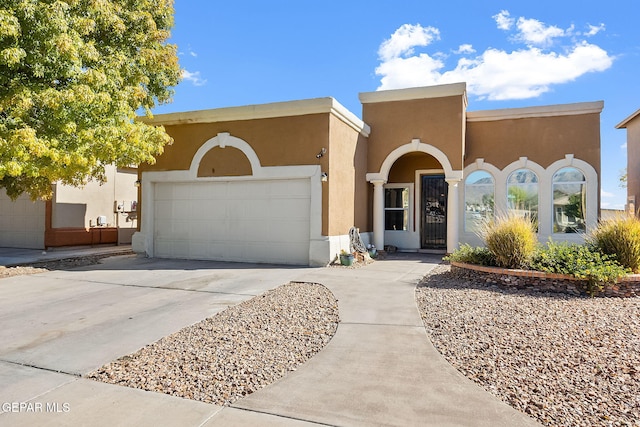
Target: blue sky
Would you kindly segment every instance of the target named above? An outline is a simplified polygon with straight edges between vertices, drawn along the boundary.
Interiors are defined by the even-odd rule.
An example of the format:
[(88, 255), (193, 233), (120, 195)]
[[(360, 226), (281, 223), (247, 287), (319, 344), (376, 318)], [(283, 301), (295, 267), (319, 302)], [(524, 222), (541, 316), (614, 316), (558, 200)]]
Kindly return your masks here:
[(602, 2), (566, 1), (509, 2), (505, 1), (357, 1), (247, 1), (175, 0), (175, 25), (170, 42), (177, 44), (184, 80), (176, 87), (173, 103), (155, 108), (154, 114), (332, 96), (356, 115), (362, 115), (357, 93), (379, 90), (467, 81), (470, 111), (604, 100), (605, 105), (601, 118), (602, 158), (602, 208), (623, 209), (627, 191), (619, 186), (619, 174), (626, 166), (626, 131), (614, 129), (615, 125), (640, 108), (640, 34), (637, 19), (640, 14), (640, 2), (633, 0)]

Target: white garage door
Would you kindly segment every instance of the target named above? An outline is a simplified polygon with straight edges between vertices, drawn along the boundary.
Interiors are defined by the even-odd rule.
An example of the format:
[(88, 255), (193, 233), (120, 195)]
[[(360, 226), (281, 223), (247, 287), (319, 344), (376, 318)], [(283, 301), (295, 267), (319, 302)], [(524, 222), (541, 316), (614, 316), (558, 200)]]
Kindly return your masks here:
[(17, 200), (13, 201), (7, 196), (4, 190), (0, 190), (0, 247), (26, 248), (39, 249), (44, 248), (45, 221), (45, 201), (39, 201), (33, 202), (28, 196), (24, 195), (20, 196)]
[(297, 179), (293, 180), (274, 180), (180, 183), (156, 183), (154, 210), (154, 255), (158, 257), (219, 260), (307, 265), (309, 261), (310, 221), (310, 179)]

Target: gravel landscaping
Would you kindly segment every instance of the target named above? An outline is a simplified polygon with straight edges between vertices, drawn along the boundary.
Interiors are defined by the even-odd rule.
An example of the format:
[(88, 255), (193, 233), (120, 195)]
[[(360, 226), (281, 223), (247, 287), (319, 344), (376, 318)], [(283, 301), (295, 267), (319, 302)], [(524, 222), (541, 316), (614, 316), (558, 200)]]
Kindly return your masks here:
[(416, 290), (417, 302), (428, 334), (436, 349), (459, 371), (508, 404), (549, 426), (640, 426), (640, 298), (594, 298), (521, 290), (506, 290), (477, 281), (472, 281), (452, 276), (449, 265), (440, 265), (426, 277)]
[(227, 405), (281, 378), (321, 350), (331, 339), (335, 333), (339, 321), (337, 301), (328, 289), (318, 284), (292, 282), (260, 295), (164, 338), (89, 374), (91, 379), (222, 405)]

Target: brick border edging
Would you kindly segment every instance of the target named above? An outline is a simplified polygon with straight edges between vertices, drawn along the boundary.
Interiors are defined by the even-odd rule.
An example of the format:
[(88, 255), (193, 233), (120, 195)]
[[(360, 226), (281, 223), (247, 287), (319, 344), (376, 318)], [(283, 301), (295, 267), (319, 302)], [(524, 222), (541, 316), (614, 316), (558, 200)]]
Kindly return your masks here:
[[(506, 288), (526, 289), (535, 291), (564, 293), (572, 295), (588, 295), (586, 291), (586, 281), (567, 275), (529, 270), (508, 269), (497, 267), (490, 267), (451, 261), (451, 271), (458, 276), (470, 279), (479, 279), (485, 282), (494, 283)], [(603, 297), (619, 297), (624, 298), (640, 296), (640, 273), (620, 278), (617, 283), (606, 284), (603, 291), (595, 295)]]

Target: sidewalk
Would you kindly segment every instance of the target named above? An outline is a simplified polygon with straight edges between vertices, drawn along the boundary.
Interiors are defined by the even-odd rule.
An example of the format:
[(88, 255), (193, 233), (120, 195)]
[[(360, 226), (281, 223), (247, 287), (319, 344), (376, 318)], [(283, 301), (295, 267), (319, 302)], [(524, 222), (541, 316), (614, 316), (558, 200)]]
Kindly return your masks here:
[[(0, 363), (0, 384), (6, 379), (14, 396), (25, 395), (24, 389), (45, 391), (28, 400), (71, 405), (67, 413), (0, 414), (0, 425), (27, 425), (220, 426), (266, 425), (281, 426), (307, 425), (366, 426), (378, 425), (403, 426), (536, 426), (536, 422), (500, 401), (460, 374), (442, 358), (429, 341), (415, 303), (415, 287), (418, 281), (440, 261), (439, 257), (414, 254), (397, 254), (362, 268), (309, 268), (277, 271), (276, 281), (288, 274), (290, 280), (316, 282), (327, 286), (338, 299), (341, 322), (333, 339), (320, 353), (282, 379), (226, 408), (156, 393), (96, 382), (75, 376), (7, 363)], [(255, 282), (255, 278), (234, 264), (233, 274), (242, 275), (243, 287)], [(198, 276), (220, 270), (201, 270), (199, 265), (191, 268)], [(139, 275), (146, 268), (142, 260), (129, 258), (127, 263), (139, 263)], [(112, 269), (108, 281), (114, 284), (121, 273)], [(170, 274), (179, 274), (180, 261), (165, 261), (176, 265)], [(97, 283), (100, 272), (91, 270), (91, 283)], [(199, 301), (211, 294), (189, 292)], [(134, 332), (112, 327), (113, 333), (130, 334)], [(167, 272), (148, 277), (156, 282), (158, 277), (167, 278)], [(3, 396), (0, 385), (0, 402), (11, 402), (8, 396)], [(162, 325), (159, 318), (148, 325)], [(52, 276), (48, 273), (39, 276), (43, 279)], [(208, 282), (208, 288), (213, 288), (216, 282)], [(71, 277), (71, 272), (58, 277)], [(163, 293), (170, 286), (162, 285)], [(158, 317), (163, 311), (154, 310)], [(127, 280), (133, 278), (129, 270)], [(145, 333), (136, 329), (138, 335)]]
[(0, 267), (10, 267), (20, 265), (26, 265), (39, 262), (50, 261), (73, 258), (90, 255), (117, 254), (131, 252), (131, 245), (119, 245), (117, 246), (101, 246), (89, 247), (85, 246), (79, 247), (64, 247), (47, 250), (8, 248), (0, 247)]

